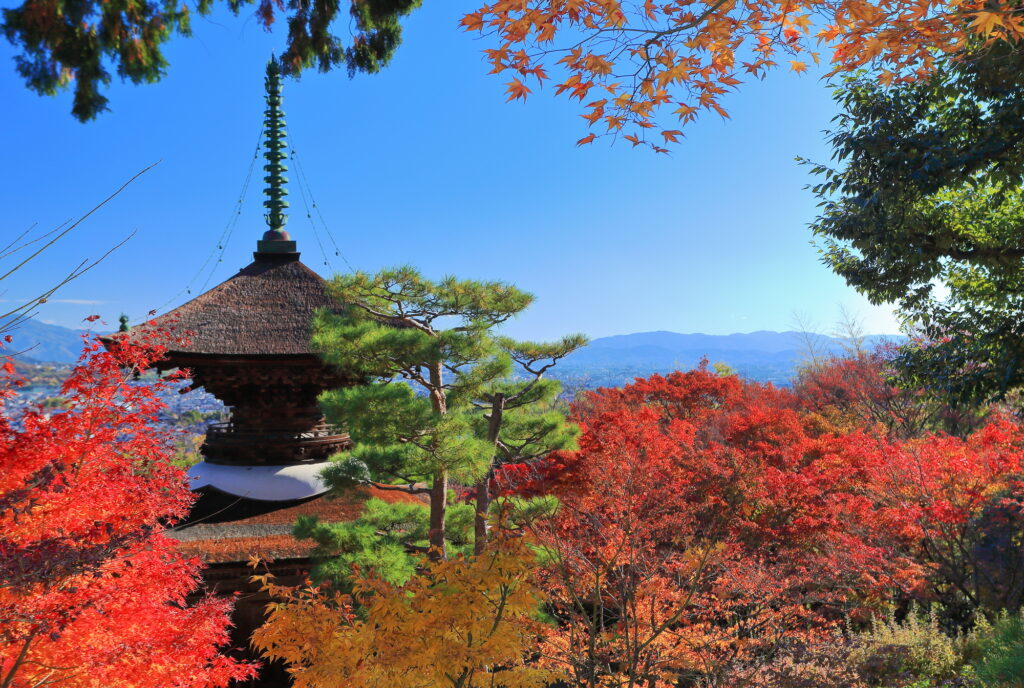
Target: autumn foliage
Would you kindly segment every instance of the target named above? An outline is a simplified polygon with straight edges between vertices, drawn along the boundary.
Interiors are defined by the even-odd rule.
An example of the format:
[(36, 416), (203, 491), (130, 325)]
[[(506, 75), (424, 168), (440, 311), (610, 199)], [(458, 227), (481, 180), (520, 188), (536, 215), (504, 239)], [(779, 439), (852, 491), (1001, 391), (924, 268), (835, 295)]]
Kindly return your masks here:
[[(61, 389), (68, 402), (66, 410), (55, 414), (36, 407), (14, 414), (8, 407), (0, 417), (0, 683), (5, 688), (51, 685), (74, 686), (218, 686), (253, 675), (253, 668), (222, 655), (219, 649), (228, 642), (230, 600), (205, 597), (191, 602), (199, 578), (199, 561), (181, 556), (163, 530), (186, 513), (192, 499), (183, 471), (168, 462), (174, 450), (170, 437), (155, 425), (156, 413), (164, 406), (157, 395), (167, 382), (139, 383), (130, 379), (163, 354), (158, 344), (124, 342), (107, 352), (93, 339)], [(7, 363), (0, 401), (7, 403), (21, 382)]]
[(317, 587), (294, 588), (277, 585), (269, 575), (255, 577), (276, 600), (270, 604), (268, 622), (255, 632), (253, 643), (271, 659), (285, 659), (296, 688), (339, 685), (355, 687), (416, 685), (422, 688), (544, 688), (560, 677), (558, 673), (530, 662), (536, 650), (537, 625), (531, 618), (541, 599), (531, 580), (533, 558), (522, 538), (496, 537), (485, 552), (469, 559), (459, 556), (447, 561), (423, 561), (420, 574), (397, 586), (365, 570), (357, 571), (353, 595), (334, 594)]
[[(463, 28), (491, 37), (497, 45), (485, 51), (494, 73), (509, 73), (508, 100), (528, 97), (531, 85), (552, 84), (555, 92), (577, 100), (585, 107), (583, 117), (594, 131), (578, 142), (584, 145), (603, 135), (620, 136), (634, 145), (645, 144), (662, 153), (682, 136), (681, 127), (709, 109), (727, 117), (721, 98), (745, 78), (760, 79), (780, 64), (801, 73), (809, 62), (829, 61), (832, 73), (852, 71), (873, 64), (884, 83), (918, 78), (931, 70), (937, 56), (962, 50), (967, 44), (995, 40), (1019, 41), (1024, 35), (1019, 4), (1008, 0), (894, 0), (882, 3), (865, 0), (672, 0), (632, 2), (621, 0), (493, 0), (461, 19)], [(672, 123), (661, 121), (666, 113)]]
[[(968, 628), (973, 620), (1024, 603), (1024, 559), (1017, 546), (1024, 529), (1021, 477), (1024, 435), (1015, 421), (998, 417), (965, 438), (885, 423), (889, 413), (901, 418), (907, 399), (896, 399), (870, 358), (830, 361), (792, 391), (698, 369), (641, 379), (621, 389), (603, 389), (578, 397), (571, 413), (582, 429), (578, 451), (558, 451), (528, 463), (507, 464), (497, 469), (492, 487), (512, 519), (501, 523), (498, 538), (478, 555), (424, 563), (404, 584), (389, 583), (369, 569), (353, 569), (354, 595), (343, 595), (313, 587), (291, 589), (262, 578), (277, 601), (256, 642), (270, 657), (287, 661), (300, 687), (342, 682), (354, 686), (397, 684), (412, 674), (424, 686), (533, 685), (556, 678), (578, 687), (761, 686), (832, 685), (889, 685), (865, 677), (906, 671), (901, 648), (877, 648), (878, 629), (913, 643), (919, 635)], [(937, 612), (925, 626), (903, 626), (884, 612), (929, 603)], [(859, 414), (884, 410), (875, 423)]]
[(552, 554), (543, 580), (561, 631), (551, 636), (546, 655), (569, 670), (581, 685), (634, 685), (643, 677), (657, 677), (656, 685), (673, 686), (681, 674), (737, 680), (768, 658), (780, 643), (809, 637), (848, 616), (863, 611), (893, 591), (910, 591), (924, 571), (899, 545), (897, 534), (876, 525), (875, 505), (862, 488), (864, 472), (843, 461), (812, 420), (799, 412), (795, 397), (784, 391), (700, 370), (642, 379), (620, 390), (599, 390), (577, 404), (576, 412), (584, 430), (579, 452), (553, 454), (519, 489), (556, 495), (560, 505), (555, 517), (532, 528)]
[(859, 431), (835, 440), (837, 454), (850, 465), (863, 468), (864, 483), (876, 503), (875, 518), (907, 543), (907, 552), (925, 568), (927, 584), (922, 592), (923, 599), (957, 603), (972, 611), (1018, 610), (1024, 600), (1024, 561), (1018, 544), (1024, 532), (1024, 492), (1021, 481), (1024, 464), (1024, 434), (1016, 423), (1003, 419), (994, 421), (964, 439), (941, 435), (929, 435), (900, 443)]
[(871, 351), (858, 351), (846, 356), (826, 358), (809, 362), (800, 369), (793, 383), (793, 390), (802, 411), (817, 415), (838, 434), (864, 429), (882, 433), (893, 439), (919, 438), (931, 431), (941, 431), (962, 437), (981, 427), (993, 409), (986, 407), (955, 407), (937, 399), (927, 389), (897, 384), (893, 360), (900, 352), (895, 346), (884, 346)]
[(527, 495), (555, 494), (560, 504), (554, 519), (533, 524), (533, 534), (551, 553), (542, 581), (559, 628), (548, 637), (545, 656), (584, 685), (633, 685), (642, 677), (656, 676), (662, 686), (690, 676), (721, 686), (758, 676), (780, 651), (814, 646), (848, 623), (862, 621), (888, 604), (939, 604), (947, 627), (963, 627), (979, 615), (1022, 606), (1024, 559), (1014, 544), (1024, 532), (1024, 502), (1021, 487), (1024, 434), (1015, 422), (998, 418), (964, 438), (918, 430), (905, 436), (913, 395), (899, 398), (867, 357), (823, 365), (817, 377), (792, 392), (699, 370), (638, 380), (622, 389), (600, 390), (578, 399), (574, 412), (583, 429), (579, 452), (553, 454), (538, 465), (509, 467), (497, 476), (509, 492)]

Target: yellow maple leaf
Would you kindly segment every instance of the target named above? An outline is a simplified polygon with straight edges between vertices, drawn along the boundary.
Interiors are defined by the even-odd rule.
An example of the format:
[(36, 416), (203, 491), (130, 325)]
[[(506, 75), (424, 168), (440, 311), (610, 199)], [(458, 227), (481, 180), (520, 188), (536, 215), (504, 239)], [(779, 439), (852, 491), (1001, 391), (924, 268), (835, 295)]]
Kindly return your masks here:
[(975, 31), (987, 37), (992, 34), (997, 26), (1003, 26), (1004, 22), (1002, 17), (999, 13), (984, 11), (980, 11), (975, 14), (975, 17), (971, 24)]

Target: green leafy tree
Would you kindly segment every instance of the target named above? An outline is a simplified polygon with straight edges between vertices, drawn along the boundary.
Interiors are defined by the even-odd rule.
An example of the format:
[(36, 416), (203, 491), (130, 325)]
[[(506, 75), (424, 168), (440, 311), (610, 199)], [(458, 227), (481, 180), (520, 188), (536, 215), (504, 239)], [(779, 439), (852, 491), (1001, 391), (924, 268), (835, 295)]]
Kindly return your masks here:
[[(91, 120), (108, 108), (108, 99), (100, 92), (112, 81), (112, 70), (122, 79), (137, 84), (158, 82), (165, 74), (168, 66), (162, 47), (174, 34), (189, 36), (192, 12), (187, 4), (170, 0), (143, 2), (96, 0), (24, 0), (19, 6), (4, 9), (0, 26), (6, 39), (22, 51), (15, 59), (17, 71), (31, 90), (43, 95), (54, 95), (73, 84), (74, 92), (72, 115), (81, 121)], [(401, 18), (420, 6), (422, 0), (351, 0), (347, 3), (331, 2), (308, 3), (301, 0), (227, 0), (227, 5), (236, 15), (255, 4), (255, 14), (265, 29), (270, 30), (278, 10), (287, 13), (287, 46), (281, 60), (285, 73), (296, 74), (314, 65), (322, 72), (344, 64), (351, 76), (358, 72), (374, 73), (386, 66), (401, 41)], [(353, 35), (348, 44), (331, 30), (337, 20)], [(214, 0), (199, 0), (195, 11), (202, 16), (211, 13)], [(347, 18), (341, 10), (348, 5)]]
[(909, 384), (935, 389), (956, 403), (999, 400), (1024, 383), (1024, 152), (1024, 53), (997, 44), (946, 62), (931, 79), (915, 84), (886, 87), (869, 78), (849, 80), (835, 95), (843, 109), (830, 136), (834, 159), (844, 166), (812, 165), (821, 182), (812, 188), (820, 200), (820, 214), (811, 227), (823, 242), (824, 262), (875, 303), (897, 302), (910, 332), (918, 336), (895, 361)]
[[(573, 447), (577, 431), (555, 407), (559, 384), (543, 376), (559, 360), (586, 343), (582, 335), (569, 336), (550, 344), (514, 341), (497, 335), (494, 329), (528, 307), (534, 297), (506, 283), (469, 281), (448, 277), (436, 282), (427, 280), (411, 267), (401, 267), (370, 275), (361, 272), (335, 277), (328, 288), (333, 298), (347, 307), (344, 315), (321, 313), (315, 321), (314, 343), (328, 363), (367, 376), (371, 384), (330, 391), (321, 400), (329, 419), (347, 428), (355, 445), (324, 473), (330, 485), (339, 491), (359, 484), (429, 497), (426, 545), (433, 559), (444, 559), (448, 540), (466, 525), (465, 513), (448, 505), (452, 486), (474, 486), (476, 506), (473, 518), (474, 546), (478, 552), (485, 547), (493, 468), (498, 464), (524, 462), (553, 450)], [(423, 534), (414, 524), (388, 531), (408, 551), (415, 551)], [(304, 533), (322, 535), (321, 547), (331, 548), (331, 534), (308, 521)], [(447, 520), (450, 514), (460, 515), (460, 527), (452, 530)], [(351, 558), (369, 545), (371, 539), (348, 550)]]

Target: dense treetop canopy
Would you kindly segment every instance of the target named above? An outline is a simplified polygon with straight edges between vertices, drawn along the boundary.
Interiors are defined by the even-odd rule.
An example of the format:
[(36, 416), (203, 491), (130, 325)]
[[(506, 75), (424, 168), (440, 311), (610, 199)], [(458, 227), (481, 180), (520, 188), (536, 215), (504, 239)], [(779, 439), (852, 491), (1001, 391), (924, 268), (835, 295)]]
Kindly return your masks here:
[(1020, 190), (1024, 175), (1024, 95), (1023, 56), (1004, 44), (963, 53), (958, 60), (946, 60), (929, 80), (889, 88), (863, 76), (846, 81), (836, 97), (843, 110), (830, 137), (838, 167), (826, 164), (812, 165), (820, 181), (812, 189), (821, 201), (819, 215), (811, 227), (822, 241), (825, 263), (875, 303), (897, 302), (908, 325), (922, 335), (924, 343), (905, 348), (900, 358), (910, 382), (942, 390), (959, 403), (1001, 398), (1024, 382), (1021, 365), (1024, 280), (1024, 199)]

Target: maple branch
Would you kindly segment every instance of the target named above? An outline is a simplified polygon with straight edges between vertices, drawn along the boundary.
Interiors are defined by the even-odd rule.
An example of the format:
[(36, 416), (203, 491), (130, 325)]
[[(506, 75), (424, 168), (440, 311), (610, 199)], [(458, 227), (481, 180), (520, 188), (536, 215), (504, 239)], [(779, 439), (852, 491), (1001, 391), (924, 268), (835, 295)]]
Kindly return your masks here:
[(11, 688), (15, 674), (21, 666), (25, 663), (31, 644), (34, 639), (37, 632), (33, 630), (26, 638), (18, 655), (11, 666), (7, 674), (0, 683), (0, 688)]
[(0, 249), (0, 259), (4, 259), (34, 244), (58, 232), (66, 226), (70, 220), (63, 222), (55, 228), (33, 239), (27, 241), (21, 244), (17, 244), (36, 227), (38, 223), (34, 223), (6, 246)]
[[(31, 229), (27, 230), (0, 251), (0, 259), (4, 259), (37, 242), (52, 236), (52, 238), (0, 276), (0, 281), (4, 280), (22, 268), (104, 206), (140, 176), (159, 164), (159, 160), (138, 172), (106, 198), (72, 223), (66, 222), (47, 233), (23, 244), (16, 245)], [(87, 259), (83, 261), (54, 286), (18, 307), (0, 315), (0, 331), (8, 331), (34, 315), (30, 309), (45, 302), (59, 289), (92, 269), (135, 235), (134, 230), (124, 239), (108, 250), (98, 259), (90, 263)]]

